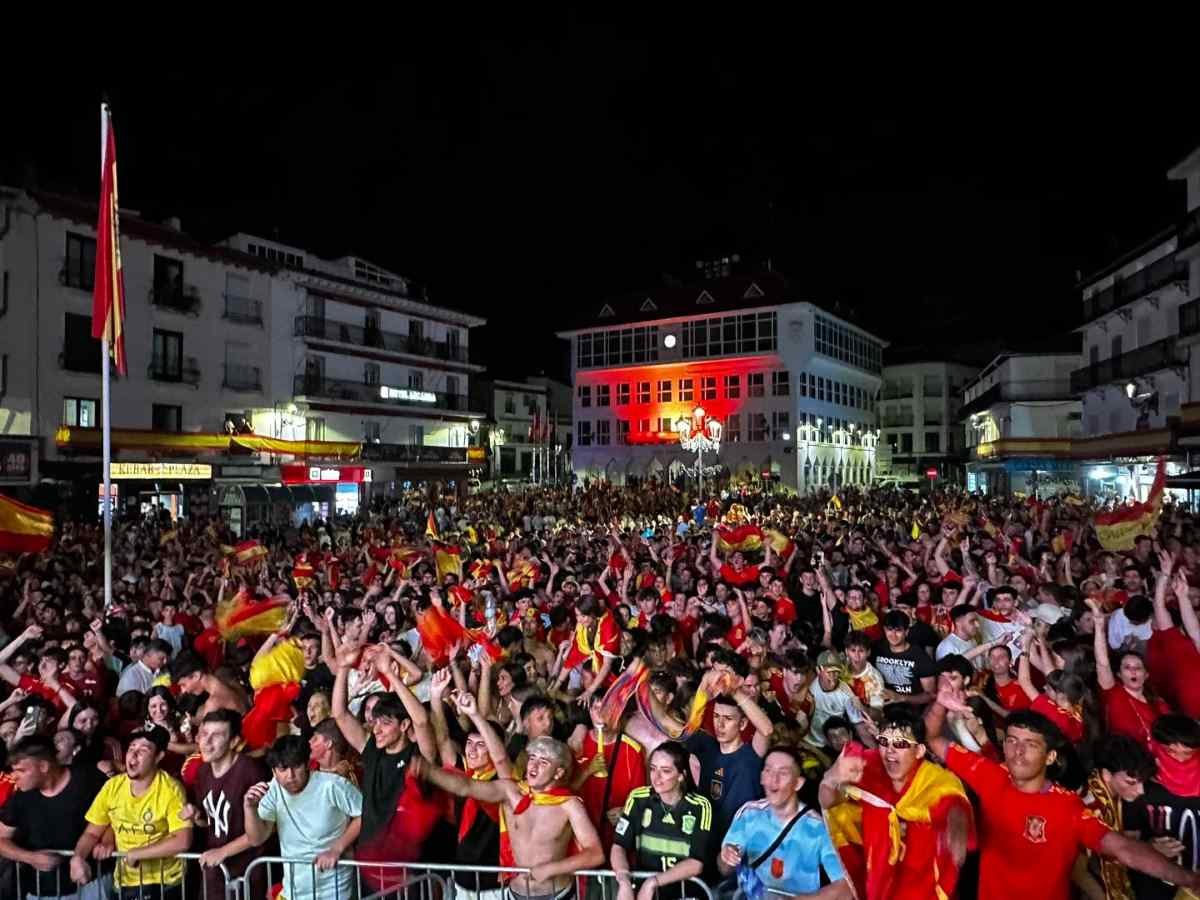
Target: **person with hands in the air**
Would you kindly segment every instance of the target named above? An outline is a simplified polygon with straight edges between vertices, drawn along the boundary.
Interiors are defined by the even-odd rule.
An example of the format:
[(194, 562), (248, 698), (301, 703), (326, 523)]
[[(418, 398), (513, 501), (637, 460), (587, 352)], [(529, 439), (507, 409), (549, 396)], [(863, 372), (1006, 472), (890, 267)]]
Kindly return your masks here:
[(978, 796), (981, 827), (979, 900), (1024, 897), (1069, 900), (1072, 872), (1079, 853), (1085, 849), (1116, 859), (1119, 863), (1181, 887), (1200, 890), (1200, 875), (1172, 864), (1151, 846), (1115, 832), (1087, 810), (1078, 794), (1055, 785), (1049, 774), (1067, 743), (1060, 730), (1045, 717), (1029, 709), (1011, 713), (1005, 722), (1003, 766), (942, 738), (947, 711), (966, 709), (964, 693), (942, 679), (936, 699), (924, 716), (928, 746)]
[(273, 775), (270, 782), (259, 782), (248, 789), (243, 800), (245, 831), (252, 845), (259, 848), (277, 831), (281, 855), (285, 858), (313, 860), (311, 865), (284, 865), (282, 896), (288, 898), (353, 896), (354, 872), (349, 867), (336, 868), (338, 862), (359, 837), (362, 811), (362, 795), (347, 779), (328, 773), (309, 770), (309, 746), (299, 735), (280, 737), (267, 753), (266, 762)]

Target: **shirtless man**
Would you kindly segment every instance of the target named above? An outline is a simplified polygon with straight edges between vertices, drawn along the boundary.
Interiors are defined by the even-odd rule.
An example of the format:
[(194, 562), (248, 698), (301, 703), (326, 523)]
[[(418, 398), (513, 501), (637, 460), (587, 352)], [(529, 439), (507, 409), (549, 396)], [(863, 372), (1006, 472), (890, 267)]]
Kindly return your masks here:
[(197, 714), (200, 719), (209, 713), (221, 709), (228, 709), (240, 715), (245, 715), (250, 706), (242, 693), (231, 687), (209, 672), (207, 664), (198, 654), (185, 650), (173, 660), (170, 667), (173, 682), (179, 685), (183, 692), (198, 695), (207, 693), (208, 698)]
[[(485, 803), (499, 803), (502, 818), (512, 849), (512, 865), (530, 870), (528, 875), (516, 876), (510, 883), (510, 892), (516, 900), (564, 900), (574, 895), (575, 880), (569, 876), (579, 871), (601, 867), (604, 857), (599, 836), (581, 800), (561, 786), (570, 774), (572, 762), (571, 752), (565, 744), (550, 737), (539, 737), (529, 743), (525, 782), (507, 780), (479, 781), (433, 767), (417, 756), (410, 764), (409, 772), (456, 796), (469, 797)], [(568, 846), (573, 839), (579, 850), (567, 856)]]

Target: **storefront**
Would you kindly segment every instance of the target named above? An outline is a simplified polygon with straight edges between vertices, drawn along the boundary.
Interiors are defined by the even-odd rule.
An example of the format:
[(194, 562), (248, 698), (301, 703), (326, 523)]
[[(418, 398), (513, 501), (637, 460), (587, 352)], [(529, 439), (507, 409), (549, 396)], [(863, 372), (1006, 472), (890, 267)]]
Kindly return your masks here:
[(373, 482), (373, 469), (366, 466), (349, 466), (290, 464), (280, 466), (280, 482), (290, 490), (295, 500), (294, 520), (297, 524), (304, 519), (328, 518), (332, 515), (356, 515), (361, 507), (369, 504), (370, 492)]
[[(208, 463), (180, 462), (122, 462), (110, 463), (110, 477), (114, 506), (126, 517), (144, 517), (165, 510), (173, 523), (181, 517), (191, 519), (209, 514), (209, 498), (214, 468)], [(98, 483), (97, 506), (102, 507), (103, 481)]]

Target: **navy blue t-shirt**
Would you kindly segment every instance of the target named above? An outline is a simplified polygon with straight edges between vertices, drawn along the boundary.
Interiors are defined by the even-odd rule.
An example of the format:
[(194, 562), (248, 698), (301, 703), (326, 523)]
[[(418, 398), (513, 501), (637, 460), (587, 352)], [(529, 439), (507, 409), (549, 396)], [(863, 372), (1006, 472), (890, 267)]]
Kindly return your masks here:
[(685, 746), (700, 762), (699, 792), (712, 799), (714, 820), (711, 834), (719, 846), (735, 815), (744, 803), (763, 797), (761, 782), (763, 760), (750, 743), (745, 743), (732, 753), (722, 753), (718, 741), (708, 732), (698, 731), (684, 741)]

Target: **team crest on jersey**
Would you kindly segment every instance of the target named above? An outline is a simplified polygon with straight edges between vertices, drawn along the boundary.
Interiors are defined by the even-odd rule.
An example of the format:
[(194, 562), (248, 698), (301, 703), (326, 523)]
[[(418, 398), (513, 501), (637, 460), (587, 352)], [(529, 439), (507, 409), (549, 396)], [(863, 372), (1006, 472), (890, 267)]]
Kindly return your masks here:
[(652, 809), (646, 808), (643, 813), (642, 820), (642, 829), (647, 828), (651, 825), (653, 816)]
[(690, 814), (686, 814), (681, 817), (681, 825), (683, 834), (688, 835), (694, 834), (693, 833), (696, 822), (696, 817)]
[(1025, 838), (1032, 843), (1046, 843), (1046, 838), (1045, 831), (1046, 825), (1046, 821), (1044, 817), (1040, 816), (1031, 815), (1026, 817), (1024, 833)]

